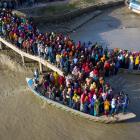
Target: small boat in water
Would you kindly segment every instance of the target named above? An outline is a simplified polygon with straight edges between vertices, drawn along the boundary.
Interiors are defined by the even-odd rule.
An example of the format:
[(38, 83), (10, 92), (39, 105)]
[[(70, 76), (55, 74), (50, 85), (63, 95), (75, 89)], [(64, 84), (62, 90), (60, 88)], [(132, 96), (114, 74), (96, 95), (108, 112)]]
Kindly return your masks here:
[(115, 123), (125, 121), (136, 117), (136, 115), (134, 113), (128, 112), (126, 114), (120, 113), (116, 115), (113, 117), (107, 116), (109, 117), (104, 116), (104, 115), (99, 117), (93, 116), (82, 112), (77, 110), (75, 110), (67, 106), (52, 100), (46, 97), (45, 97), (40, 93), (35, 90), (34, 85), (33, 79), (29, 78), (26, 78), (26, 79), (28, 86), (33, 93), (38, 97), (44, 100), (49, 104), (54, 106), (58, 108), (60, 108), (75, 115), (91, 120), (92, 120), (96, 122), (109, 123)]

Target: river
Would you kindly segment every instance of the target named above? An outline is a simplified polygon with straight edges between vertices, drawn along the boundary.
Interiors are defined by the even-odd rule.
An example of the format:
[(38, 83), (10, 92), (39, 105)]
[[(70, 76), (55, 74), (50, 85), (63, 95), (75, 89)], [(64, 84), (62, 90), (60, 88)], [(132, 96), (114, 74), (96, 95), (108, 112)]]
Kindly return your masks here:
[[(32, 140), (30, 139), (38, 140), (53, 140), (57, 139), (60, 140), (64, 139), (71, 140), (96, 140), (96, 139), (100, 140), (104, 139), (113, 140), (111, 139), (118, 140), (126, 140), (124, 139), (131, 140), (139, 140), (140, 134), (140, 112), (139, 108), (140, 98), (140, 76), (136, 75), (128, 75), (130, 76), (124, 74), (118, 75), (118, 79), (120, 78), (125, 79), (125, 83), (123, 88), (129, 95), (131, 99), (131, 104), (129, 108), (132, 112), (136, 113), (137, 117), (133, 119), (126, 122), (115, 124), (104, 124), (98, 123), (74, 116), (68, 113), (54, 107), (48, 105), (44, 102), (37, 98), (31, 93), (27, 87), (25, 80), (26, 75), (31, 76), (33, 75), (27, 71), (26, 74), (20, 71), (15, 72), (11, 70), (6, 66), (0, 64), (0, 114), (0, 140)], [(118, 80), (119, 84), (121, 84)]]
[[(2, 65), (0, 62), (0, 140), (67, 140), (104, 140), (102, 139), (111, 140), (140, 140), (140, 111), (139, 107), (140, 103), (140, 75), (130, 75), (122, 74), (118, 75), (118, 79), (120, 76), (125, 82), (122, 87), (129, 95), (131, 100), (131, 104), (129, 109), (137, 115), (137, 117), (133, 119), (126, 122), (114, 124), (106, 124), (96, 123), (73, 115), (56, 108), (48, 105), (44, 102), (37, 98), (31, 93), (27, 87), (25, 80), (26, 75), (32, 77), (32, 74), (26, 70), (26, 73), (20, 69), (15, 72), (11, 69), (11, 65), (3, 65), (6, 63), (12, 61), (8, 59)], [(93, 20), (78, 30), (74, 34), (76, 39), (81, 38), (84, 40), (85, 35), (87, 39), (92, 39), (90, 35), (86, 34), (83, 30), (84, 27), (86, 31), (92, 27), (93, 28)], [(113, 84), (121, 84), (120, 81), (115, 80)], [(103, 29), (103, 26), (99, 26), (100, 30)], [(94, 36), (94, 30), (88, 30), (91, 32), (92, 31)], [(98, 23), (95, 25), (103, 25)], [(116, 12), (115, 16), (117, 14), (117, 10)], [(115, 10), (112, 14), (114, 14)], [(132, 14), (133, 16), (137, 16)], [(106, 19), (107, 21), (110, 19)]]

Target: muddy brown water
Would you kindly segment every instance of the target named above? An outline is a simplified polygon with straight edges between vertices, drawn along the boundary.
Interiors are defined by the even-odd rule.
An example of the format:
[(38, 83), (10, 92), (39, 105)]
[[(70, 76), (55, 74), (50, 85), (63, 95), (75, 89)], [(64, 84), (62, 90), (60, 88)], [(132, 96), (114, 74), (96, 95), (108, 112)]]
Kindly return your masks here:
[(140, 75), (127, 75), (123, 74), (118, 76), (125, 80), (126, 84), (124, 84), (124, 90), (130, 95), (131, 101), (130, 110), (137, 114), (136, 118), (126, 122), (115, 124), (104, 124), (98, 123), (74, 116), (68, 113), (54, 107), (47, 105), (47, 103), (42, 101), (34, 96), (28, 88), (24, 78), (27, 76), (32, 76), (32, 74), (27, 71), (26, 74), (20, 72), (16, 72), (12, 71), (6, 66), (0, 65), (0, 140), (33, 140), (31, 139), (38, 140), (66, 140), (64, 139), (71, 140), (99, 140), (104, 139), (113, 140), (111, 139), (118, 140), (126, 140), (124, 139), (131, 140), (139, 140), (140, 135), (139, 130), (140, 132), (140, 112), (139, 108), (140, 98)]
[[(20, 72), (16, 72), (12, 71), (6, 66), (0, 65), (0, 140), (104, 140), (102, 139), (110, 140), (140, 140), (140, 107), (139, 109), (140, 103), (140, 75), (131, 75), (121, 74), (112, 81), (115, 85), (119, 85), (123, 81), (124, 85), (121, 87), (130, 95), (131, 103), (129, 109), (138, 116), (131, 120), (122, 123), (112, 124), (104, 124), (98, 123), (74, 116), (64, 111), (48, 105), (44, 102), (34, 96), (30, 90), (29, 90), (25, 81), (26, 76), (32, 76), (32, 74), (27, 71), (26, 74)], [(125, 80), (118, 81), (120, 77)], [(118, 10), (115, 15), (115, 16), (119, 14)], [(113, 22), (115, 27), (116, 23), (117, 22)], [(125, 21), (127, 24), (126, 19), (127, 17), (125, 17)], [(110, 19), (106, 19), (107, 22)]]

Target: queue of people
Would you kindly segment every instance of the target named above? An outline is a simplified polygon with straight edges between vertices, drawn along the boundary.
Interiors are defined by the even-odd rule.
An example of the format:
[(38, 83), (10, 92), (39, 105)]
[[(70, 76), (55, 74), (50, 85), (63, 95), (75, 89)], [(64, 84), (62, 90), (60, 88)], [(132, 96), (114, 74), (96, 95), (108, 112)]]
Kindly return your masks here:
[[(18, 48), (22, 50), (32, 54), (40, 57), (48, 61), (64, 71), (66, 77), (60, 76), (55, 72), (52, 72), (44, 75), (40, 83), (37, 82), (39, 77), (36, 70), (35, 75), (36, 90), (41, 90), (43, 95), (54, 100), (58, 99), (60, 101), (64, 104), (75, 109), (80, 110), (86, 113), (96, 116), (103, 114), (107, 115), (112, 114), (113, 115), (121, 110), (125, 112), (129, 103), (129, 97), (125, 94), (119, 94), (114, 92), (109, 84), (105, 82), (105, 78), (117, 74), (119, 68), (124, 68), (132, 70), (135, 69), (140, 70), (140, 52), (133, 52), (126, 50), (119, 49), (109, 50), (108, 48), (104, 48), (96, 43), (94, 45), (92, 42), (84, 43), (80, 41), (76, 44), (69, 36), (63, 36), (61, 33), (57, 34), (53, 32), (51, 33), (42, 34), (34, 24), (32, 18), (28, 19), (24, 17), (18, 17), (17, 15), (13, 15), (12, 11), (3, 9), (0, 13), (0, 36), (5, 38), (12, 43)], [(72, 76), (66, 76), (70, 74)]]

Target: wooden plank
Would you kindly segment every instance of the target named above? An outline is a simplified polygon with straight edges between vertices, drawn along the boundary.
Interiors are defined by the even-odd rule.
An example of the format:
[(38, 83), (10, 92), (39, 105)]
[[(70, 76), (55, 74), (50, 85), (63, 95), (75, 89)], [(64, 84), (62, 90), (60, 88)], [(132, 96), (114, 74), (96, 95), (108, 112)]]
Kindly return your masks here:
[(23, 66), (24, 64), (25, 66), (25, 61), (24, 56), (21, 55), (22, 59)]
[(2, 43), (0, 41), (0, 50), (2, 50)]
[(41, 74), (43, 72), (43, 68), (42, 63), (39, 62), (39, 66), (40, 72)]

